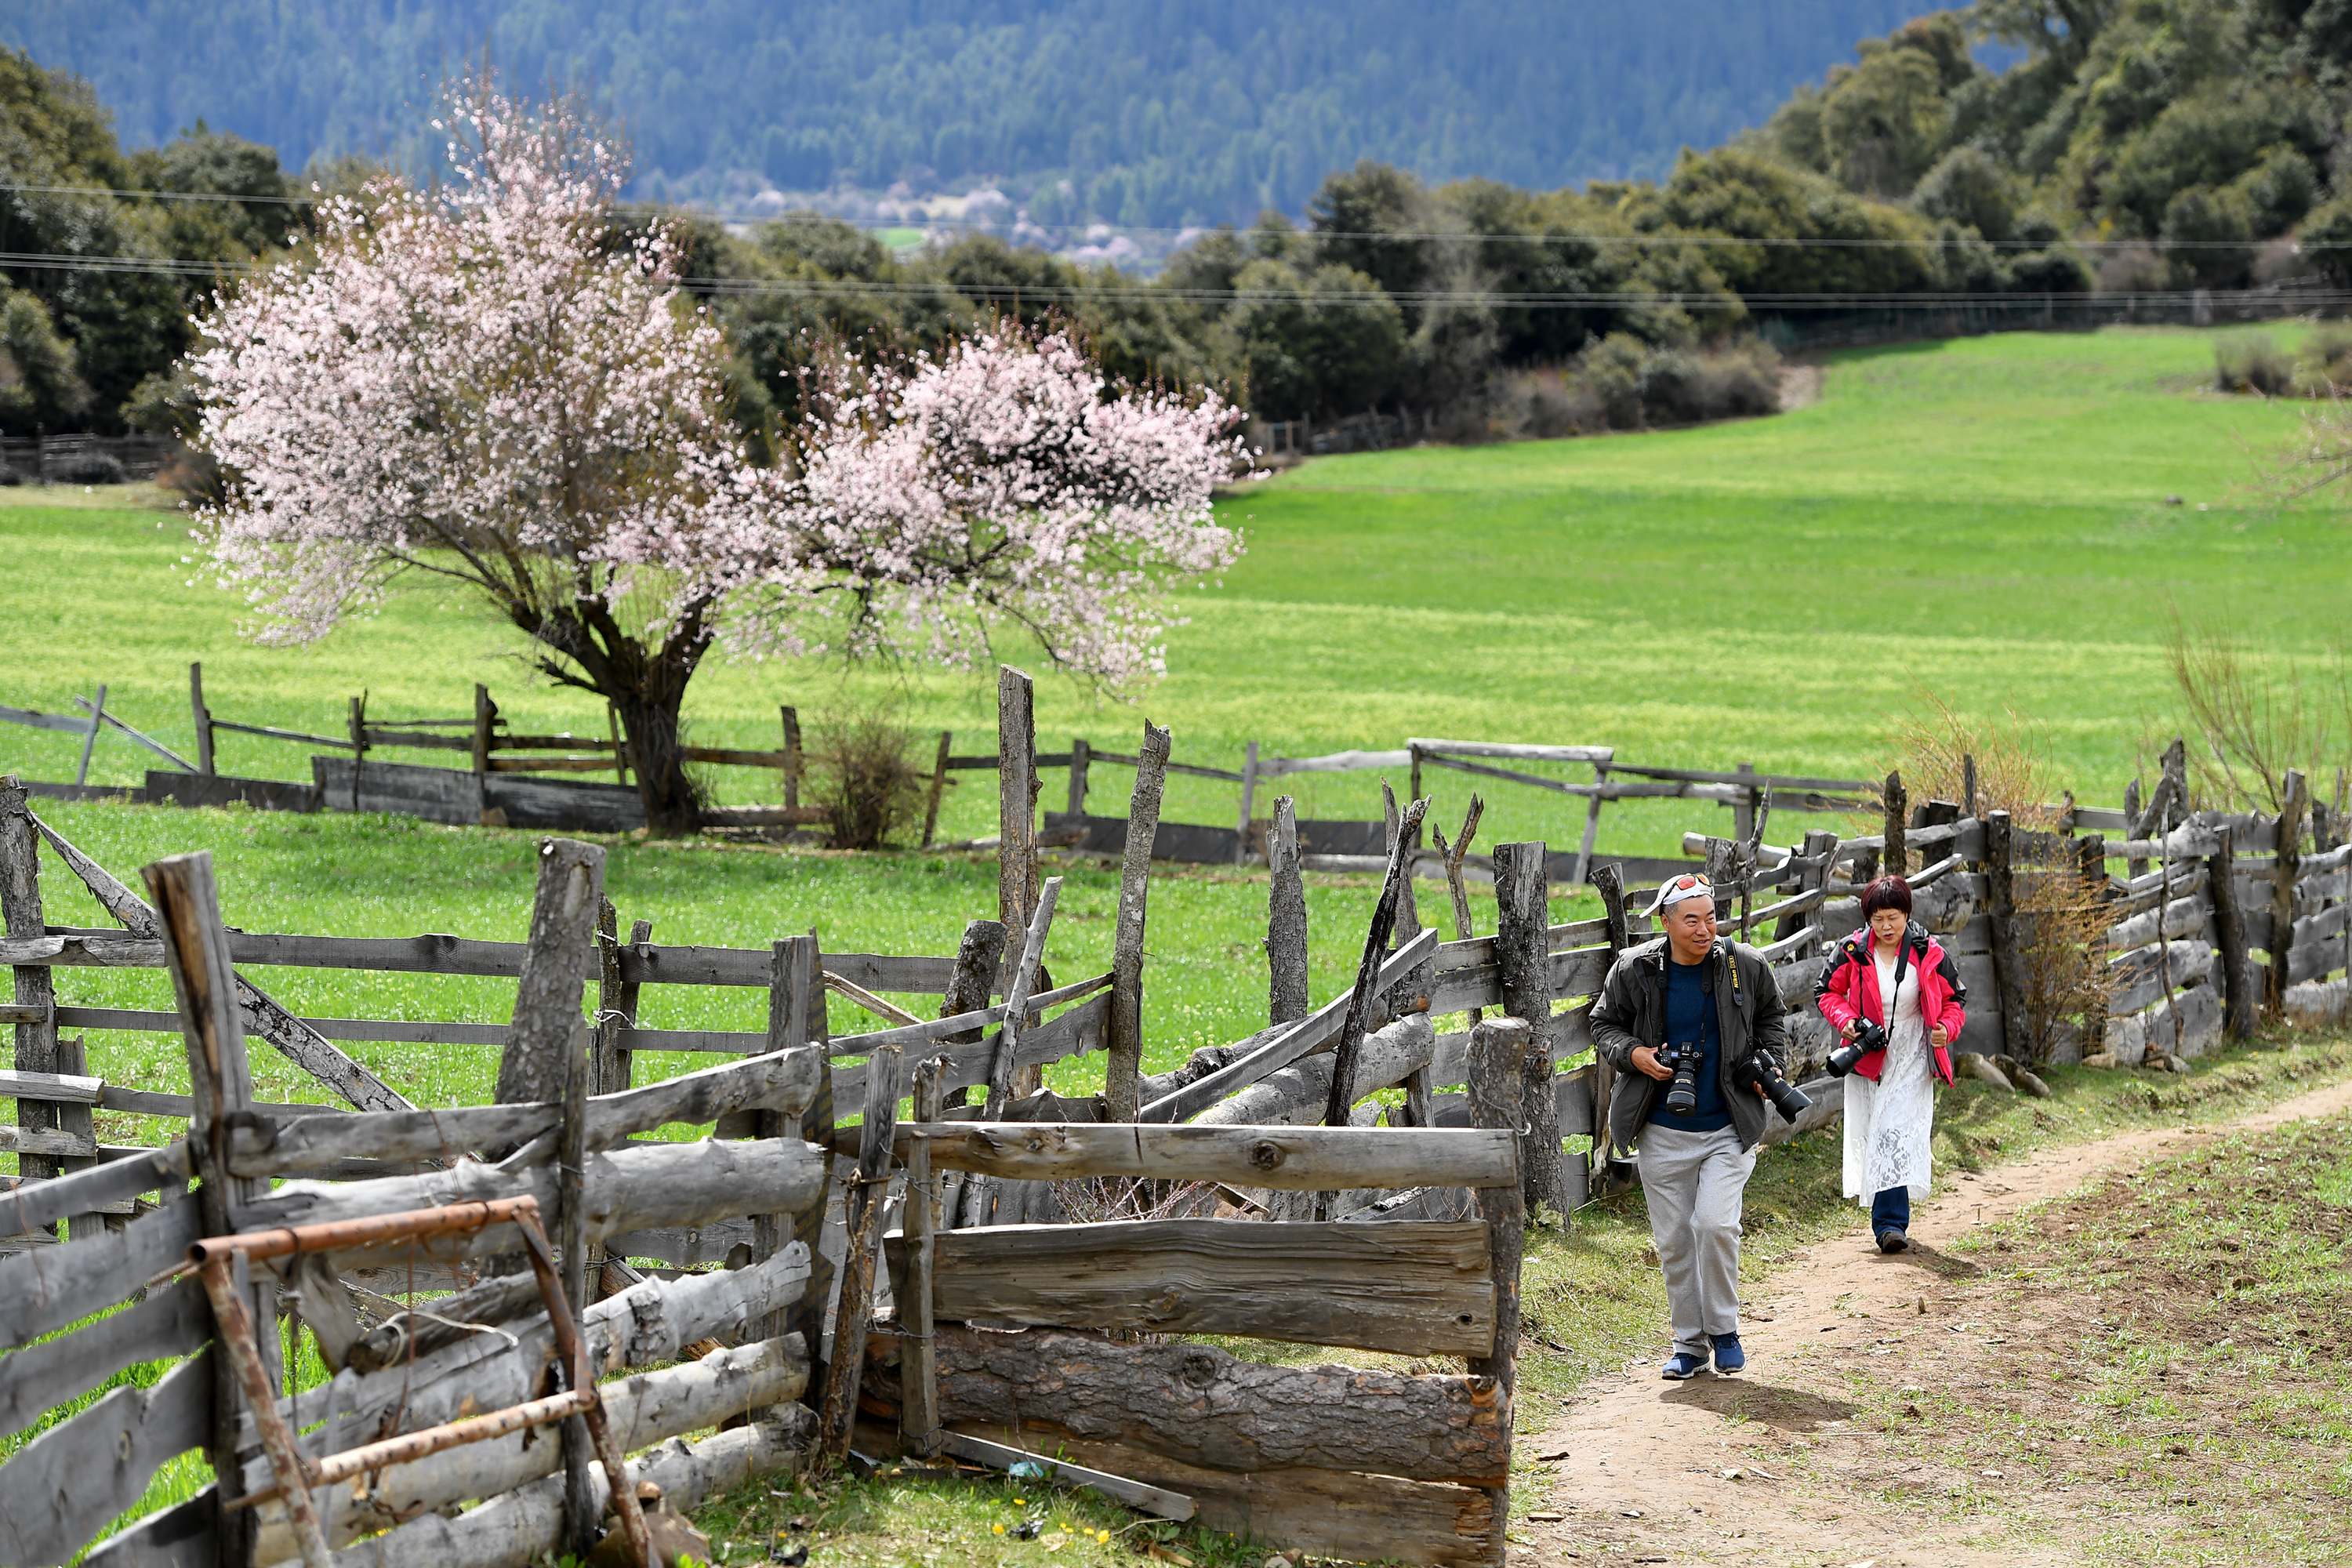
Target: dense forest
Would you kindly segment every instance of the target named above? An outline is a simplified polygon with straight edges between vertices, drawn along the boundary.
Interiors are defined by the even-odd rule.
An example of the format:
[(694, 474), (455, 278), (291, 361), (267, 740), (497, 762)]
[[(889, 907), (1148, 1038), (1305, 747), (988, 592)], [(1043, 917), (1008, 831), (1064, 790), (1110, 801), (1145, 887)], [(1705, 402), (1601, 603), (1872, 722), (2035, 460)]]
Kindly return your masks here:
[[(688, 286), (719, 311), (736, 346), (735, 407), (747, 431), (766, 444), (793, 418), (800, 373), (827, 341), (878, 353), (928, 346), (998, 310), (1072, 324), (1114, 372), (1137, 379), (1223, 385), (1269, 420), (1409, 410), (1453, 437), (1551, 433), (1764, 411), (1778, 374), (1768, 340), (1790, 295), (2010, 297), (2239, 285), (2315, 271), (2352, 285), (2352, 26), (2334, 0), (1985, 0), (1905, 23), (1725, 145), (1680, 156), (1663, 177), (1538, 190), (1480, 177), (1435, 183), (1370, 158), (1321, 178), (1296, 220), (1276, 212), (1201, 235), (1149, 280), (977, 235), (899, 254), (848, 224), (803, 211), (741, 228), (677, 211), (632, 209), (615, 222), (682, 224), (693, 237)], [(311, 182), (288, 179), (272, 151), (201, 124), (151, 150), (124, 153), (89, 84), (0, 52), (0, 428), (167, 427), (184, 416), (169, 371), (191, 331), (184, 320), (245, 258), (301, 236)], [(1985, 68), (1971, 47), (1988, 37), (2019, 52), (2004, 70)], [(360, 178), (364, 166), (352, 161), (311, 171), (327, 189)], [(45, 266), (42, 257), (157, 258)]]
[(749, 178), (806, 192), (846, 182), (877, 192), (903, 180), (921, 189), (996, 184), (1043, 225), (1098, 219), (1134, 226), (1246, 222), (1265, 206), (1297, 213), (1327, 173), (1369, 157), (1439, 179), (1477, 174), (1530, 185), (1664, 174), (1681, 145), (1713, 145), (1754, 122), (1852, 43), (1929, 7), (1920, 0), (1683, 0), (1566, 5), (1497, 0), (1431, 6), (1395, 0), (1296, 0), (1279, 6), (1230, 0), (805, 0), (782, 5), (756, 0), (315, 0), (300, 6), (255, 0), (16, 0), (0, 10), (0, 39), (92, 81), (132, 144), (159, 143), (198, 118), (278, 149), (290, 164), (348, 152), (404, 162), (431, 153), (424, 113), (444, 72), (487, 47), (511, 80), (581, 79), (631, 132), (646, 195), (708, 198)]

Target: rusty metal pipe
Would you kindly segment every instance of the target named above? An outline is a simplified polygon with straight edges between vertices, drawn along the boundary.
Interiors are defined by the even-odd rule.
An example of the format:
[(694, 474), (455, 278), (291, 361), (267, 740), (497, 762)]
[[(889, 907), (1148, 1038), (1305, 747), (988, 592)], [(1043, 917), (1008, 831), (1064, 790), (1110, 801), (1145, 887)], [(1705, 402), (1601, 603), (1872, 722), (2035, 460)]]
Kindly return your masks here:
[(620, 1447), (596, 1391), (595, 1372), (555, 1270), (552, 1250), (534, 1208), (515, 1221), (524, 1238), (527, 1256), (547, 1301), (552, 1332), (560, 1356), (566, 1362), (572, 1388), (587, 1395), (589, 1402), (582, 1413), (606, 1475), (611, 1503), (635, 1562), (642, 1568), (658, 1568), (658, 1561)]
[(274, 1490), (282, 1496), (305, 1568), (331, 1568), (331, 1552), (310, 1500), (310, 1488), (320, 1484), (310, 1459), (302, 1453), (277, 1407), (277, 1397), (259, 1355), (252, 1321), (233, 1279), (234, 1252), (225, 1252), (203, 1260), (202, 1279), (216, 1319), (217, 1336), (246, 1400), (253, 1411), (276, 1484)]
[[(311, 1486), (328, 1486), (361, 1474), (421, 1459), (454, 1447), (495, 1438), (523, 1428), (548, 1424), (584, 1412), (596, 1400), (593, 1389), (571, 1391), (481, 1415), (422, 1430), (308, 1461)], [(233, 1500), (225, 1507), (231, 1510), (253, 1506), (282, 1494), (280, 1487), (271, 1487)]]
[(201, 1268), (215, 1258), (241, 1255), (253, 1259), (268, 1259), (299, 1253), (341, 1250), (386, 1241), (474, 1231), (499, 1223), (519, 1223), (526, 1215), (537, 1220), (537, 1197), (528, 1194), (513, 1198), (470, 1202), (356, 1219), (274, 1229), (245, 1235), (224, 1235), (198, 1240), (189, 1247), (189, 1259)]

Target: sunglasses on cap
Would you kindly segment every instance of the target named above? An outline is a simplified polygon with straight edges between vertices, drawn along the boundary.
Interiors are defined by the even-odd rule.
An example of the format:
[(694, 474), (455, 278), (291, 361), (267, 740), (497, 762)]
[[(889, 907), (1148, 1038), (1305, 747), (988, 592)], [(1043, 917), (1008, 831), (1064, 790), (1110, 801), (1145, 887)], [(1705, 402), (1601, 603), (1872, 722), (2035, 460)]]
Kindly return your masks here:
[(1654, 916), (1675, 904), (1696, 899), (1706, 899), (1711, 909), (1714, 902), (1714, 892), (1711, 882), (1704, 874), (1686, 873), (1669, 879), (1660, 887), (1654, 899), (1643, 912)]

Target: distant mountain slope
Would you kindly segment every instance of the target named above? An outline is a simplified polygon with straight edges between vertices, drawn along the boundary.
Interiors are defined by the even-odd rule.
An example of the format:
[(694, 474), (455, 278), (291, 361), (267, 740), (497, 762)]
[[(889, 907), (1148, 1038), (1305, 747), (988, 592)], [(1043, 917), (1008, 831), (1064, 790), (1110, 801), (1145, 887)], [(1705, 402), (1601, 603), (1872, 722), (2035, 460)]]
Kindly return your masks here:
[(1920, 0), (1625, 0), (1578, 5), (1487, 0), (1437, 5), (1396, 0), (810, 0), (777, 5), (756, 0), (18, 0), (0, 10), (0, 39), (85, 75), (113, 110), (127, 145), (158, 142), (198, 119), (277, 148), (291, 167), (320, 153), (415, 153), (427, 145), (424, 114), (443, 69), (489, 45), (502, 68), (525, 81), (577, 74), (630, 123), (651, 190), (683, 195), (912, 184), (919, 191), (992, 181), (1045, 223), (1099, 217), (1133, 226), (1246, 219), (1268, 205), (1297, 212), (1326, 173), (1370, 156), (1436, 179), (1477, 174), (1535, 186), (1664, 173), (1681, 145), (1711, 146), (1768, 116), (1796, 85), (1848, 56), (1856, 40), (1933, 7)]

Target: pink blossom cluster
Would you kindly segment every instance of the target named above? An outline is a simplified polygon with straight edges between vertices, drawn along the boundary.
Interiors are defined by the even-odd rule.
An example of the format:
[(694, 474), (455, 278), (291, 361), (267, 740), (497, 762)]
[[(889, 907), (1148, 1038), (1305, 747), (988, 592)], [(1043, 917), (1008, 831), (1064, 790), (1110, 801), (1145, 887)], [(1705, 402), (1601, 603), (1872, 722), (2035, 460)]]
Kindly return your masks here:
[(821, 390), (803, 435), (797, 548), (792, 558), (765, 562), (730, 605), (722, 627), (730, 645), (747, 650), (808, 647), (824, 628), (845, 648), (963, 666), (983, 656), (991, 625), (1005, 620), (1031, 629), (1056, 661), (1117, 689), (1165, 673), (1162, 636), (1179, 618), (1168, 595), (1171, 583), (1223, 571), (1240, 556), (1240, 537), (1213, 518), (1213, 489), (1248, 465), (1235, 410), (1211, 395), (1192, 398), (1111, 386), (1066, 334), (1034, 335), (1006, 321), (943, 352)]
[(379, 600), (392, 574), (414, 568), (462, 579), (605, 690), (615, 647), (700, 646), (715, 626), (738, 654), (875, 653), (961, 664), (983, 656), (992, 626), (1011, 622), (1033, 631), (1057, 662), (1116, 688), (1161, 674), (1171, 584), (1229, 566), (1241, 542), (1212, 515), (1211, 488), (1247, 464), (1234, 410), (1218, 400), (1113, 388), (1066, 338), (1001, 326), (959, 346), (832, 388), (795, 441), (798, 464), (758, 468), (724, 412), (727, 345), (718, 323), (680, 297), (674, 242), (657, 227), (617, 244), (610, 215), (625, 172), (617, 153), (567, 105), (530, 110), (485, 84), (459, 97), (446, 117), (454, 184), (431, 196), (391, 179), (325, 205), (314, 253), (216, 302), (190, 367), (206, 399), (200, 438), (231, 477), (228, 500), (204, 519), (222, 580), (245, 588), (263, 641), (305, 643)]

